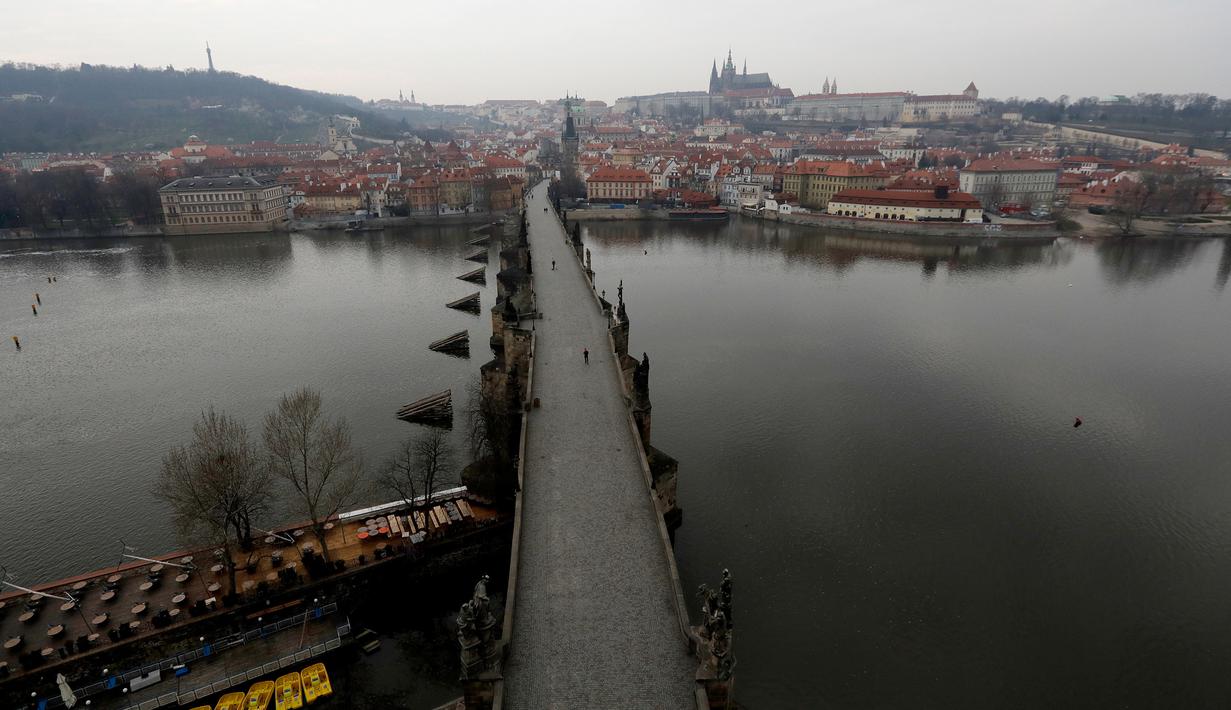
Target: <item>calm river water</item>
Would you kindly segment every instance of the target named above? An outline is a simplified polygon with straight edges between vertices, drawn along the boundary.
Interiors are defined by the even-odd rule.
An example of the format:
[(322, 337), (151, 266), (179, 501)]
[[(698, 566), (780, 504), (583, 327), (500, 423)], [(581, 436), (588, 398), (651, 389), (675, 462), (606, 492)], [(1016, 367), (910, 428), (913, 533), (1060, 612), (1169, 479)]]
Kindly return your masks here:
[[(730, 567), (735, 577), (739, 698), (749, 707), (1225, 707), (1231, 696), (1231, 367), (1231, 247), (1220, 241), (1134, 241), (992, 248), (925, 246), (736, 220), (727, 225), (594, 224), (585, 229), (601, 288), (611, 297), (622, 277), (632, 324), (631, 350), (651, 354), (655, 444), (681, 460), (680, 499), (686, 511), (676, 551), (688, 590)], [(254, 427), (281, 394), (303, 384), (321, 389), (330, 410), (347, 417), (369, 461), (378, 461), (414, 429), (392, 417), (399, 405), (448, 386), (461, 393), (487, 355), (488, 320), (448, 310), (442, 304), (476, 289), (454, 277), (470, 269), (465, 229), (420, 229), (410, 232), (0, 244), (0, 562), (21, 581), (44, 580), (115, 562), (121, 536), (144, 553), (172, 549), (167, 512), (149, 492), (164, 450), (185, 439), (195, 417), (210, 403)], [(426, 343), (463, 328), (471, 329), (472, 361), (429, 352)], [(422, 688), (407, 690), (427, 703), (449, 694), (447, 661)], [(45, 304), (35, 319), (28, 308), (36, 290)], [(7, 338), (15, 333), (26, 347), (16, 354)]]

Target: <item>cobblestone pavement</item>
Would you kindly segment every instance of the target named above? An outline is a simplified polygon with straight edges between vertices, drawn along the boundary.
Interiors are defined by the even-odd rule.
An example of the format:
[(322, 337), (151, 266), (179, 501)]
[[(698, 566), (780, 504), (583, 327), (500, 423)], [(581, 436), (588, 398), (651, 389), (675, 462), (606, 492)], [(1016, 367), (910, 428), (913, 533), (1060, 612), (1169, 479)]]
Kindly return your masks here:
[[(696, 667), (678, 627), (667, 563), (626, 416), (625, 405), (606, 336), (606, 325), (554, 213), (542, 211), (547, 204), (544, 186), (539, 185), (527, 205), (537, 301), (545, 319), (537, 321), (533, 391), (543, 404), (531, 414), (528, 425), (519, 574), (511, 653), (505, 668), (507, 705), (512, 708), (693, 708), (693, 675)], [(583, 347), (590, 349), (590, 364), (583, 363)]]

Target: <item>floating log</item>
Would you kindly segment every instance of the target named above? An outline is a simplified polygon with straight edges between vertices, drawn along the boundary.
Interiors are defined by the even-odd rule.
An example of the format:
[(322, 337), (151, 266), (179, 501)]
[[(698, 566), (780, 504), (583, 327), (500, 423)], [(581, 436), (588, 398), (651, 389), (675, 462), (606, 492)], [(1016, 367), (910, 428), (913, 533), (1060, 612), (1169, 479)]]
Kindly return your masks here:
[(446, 390), (413, 402), (399, 409), (396, 415), (399, 419), (409, 422), (440, 426), (451, 427), (453, 414), (451, 390)]
[(467, 260), (486, 264), (488, 261), (488, 250), (485, 248), (481, 248), (464, 257)]
[(468, 357), (469, 353), (469, 340), (468, 331), (464, 330), (429, 344), (429, 350), (451, 354), (463, 354)]
[(473, 283), (484, 285), (486, 284), (485, 271), (486, 267), (484, 266), (457, 277), (459, 279)]
[(472, 294), (452, 302), (446, 304), (446, 307), (465, 311), (474, 314), (479, 314), (481, 310), (480, 299), (480, 292), (476, 292)]

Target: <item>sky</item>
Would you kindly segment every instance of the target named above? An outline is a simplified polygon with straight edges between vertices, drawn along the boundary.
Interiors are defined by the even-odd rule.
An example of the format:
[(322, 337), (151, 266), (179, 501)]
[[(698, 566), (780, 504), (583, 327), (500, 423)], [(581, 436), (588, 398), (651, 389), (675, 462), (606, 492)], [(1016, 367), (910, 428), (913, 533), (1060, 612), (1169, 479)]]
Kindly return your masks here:
[(826, 77), (838, 77), (840, 91), (912, 91), (918, 93), (958, 93), (974, 80), (984, 98), (1131, 95), (1139, 92), (1231, 94), (1231, 73), (1225, 53), (1231, 6), (1226, 0), (1169, 0), (1165, 4), (1120, 0), (894, 0), (831, 2), (780, 0), (771, 3), (711, 1), (524, 2), (381, 0), (283, 2), (279, 0), (3, 0), (0, 12), (0, 60), (63, 65), (90, 64), (205, 67), (205, 42), (213, 48), (216, 67), (299, 87), (374, 99), (396, 98), (400, 90), (426, 103), (477, 103), (487, 99), (551, 99), (569, 93), (610, 102), (622, 95), (706, 89), (712, 60), (722, 61), (730, 47), (737, 66), (764, 73), (797, 95), (819, 91)]

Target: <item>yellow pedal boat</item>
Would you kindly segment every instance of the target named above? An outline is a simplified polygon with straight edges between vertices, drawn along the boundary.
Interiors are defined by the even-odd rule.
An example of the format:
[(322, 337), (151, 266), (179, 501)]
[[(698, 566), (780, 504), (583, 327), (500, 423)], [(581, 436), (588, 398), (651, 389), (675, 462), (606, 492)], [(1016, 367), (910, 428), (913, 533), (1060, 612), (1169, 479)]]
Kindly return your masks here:
[(311, 703), (322, 697), (330, 695), (332, 690), (328, 674), (323, 664), (317, 663), (304, 669), (300, 674), (304, 696), (307, 702)]
[(299, 673), (293, 672), (278, 678), (275, 682), (275, 690), (274, 694), (276, 710), (294, 710), (303, 707), (303, 698), (301, 681)]
[(243, 710), (267, 710), (274, 691), (274, 683), (271, 681), (261, 681), (251, 686), (244, 700)]
[(214, 710), (242, 710), (245, 694), (238, 692), (225, 694), (221, 697), (216, 705)]

